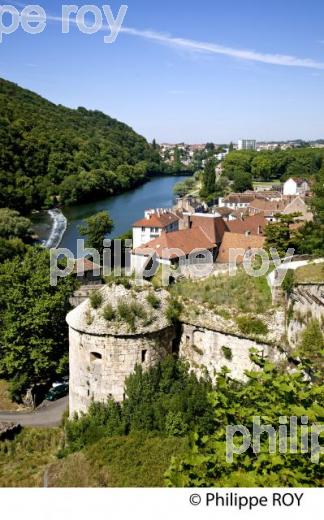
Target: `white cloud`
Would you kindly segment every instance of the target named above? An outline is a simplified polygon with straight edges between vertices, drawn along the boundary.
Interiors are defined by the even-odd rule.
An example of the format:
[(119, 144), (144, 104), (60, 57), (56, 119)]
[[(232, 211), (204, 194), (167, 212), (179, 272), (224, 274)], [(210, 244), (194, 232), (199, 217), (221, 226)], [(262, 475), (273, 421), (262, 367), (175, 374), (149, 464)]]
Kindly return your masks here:
[[(128, 27), (122, 27), (121, 32), (128, 35), (138, 37), (158, 43), (170, 46), (174, 48), (181, 49), (197, 53), (204, 53), (218, 55), (222, 55), (242, 60), (253, 62), (258, 62), (266, 64), (293, 67), (299, 67), (324, 70), (324, 62), (320, 62), (309, 58), (302, 58), (295, 56), (280, 54), (263, 53), (252, 50), (234, 48), (215, 43), (203, 42), (189, 39), (174, 37), (168, 34), (158, 32), (151, 30), (140, 30)], [(47, 15), (47, 20), (62, 23), (62, 18), (57, 16)], [(107, 32), (110, 28), (104, 24), (100, 29)], [(70, 23), (76, 25), (75, 21), (71, 16)]]
[(324, 69), (324, 63), (316, 61), (312, 59), (305, 58), (301, 58), (294, 56), (279, 54), (262, 53), (250, 50), (233, 48), (224, 46), (218, 44), (198, 41), (189, 39), (179, 38), (173, 37), (169, 35), (148, 30), (140, 30), (124, 27), (121, 31), (127, 34), (147, 39), (172, 46), (178, 48), (187, 49), (192, 51), (223, 55), (244, 60), (258, 62), (275, 65), (294, 67), (301, 67), (317, 69)]

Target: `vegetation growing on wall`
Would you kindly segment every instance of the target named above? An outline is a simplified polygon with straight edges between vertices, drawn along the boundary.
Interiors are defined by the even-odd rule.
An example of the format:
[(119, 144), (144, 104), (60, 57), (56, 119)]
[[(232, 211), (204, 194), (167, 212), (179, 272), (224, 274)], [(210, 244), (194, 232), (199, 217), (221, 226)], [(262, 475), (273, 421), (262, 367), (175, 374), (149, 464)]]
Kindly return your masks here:
[(320, 381), (323, 381), (324, 375), (324, 337), (322, 323), (315, 319), (311, 319), (307, 324), (301, 335), (300, 343), (297, 350), (297, 354), (303, 359), (304, 363), (308, 363), (308, 368), (313, 374), (317, 374)]
[(261, 313), (268, 310), (272, 303), (271, 292), (265, 277), (254, 278), (248, 275), (243, 270), (239, 270), (235, 276), (231, 277), (227, 275), (211, 276), (206, 279), (196, 281), (190, 280), (181, 280), (171, 288), (172, 294), (176, 297), (180, 297), (189, 304), (206, 304), (217, 313), (219, 310), (219, 306), (227, 306), (241, 312), (246, 313), (252, 312)]
[(260, 319), (252, 316), (240, 316), (235, 319), (239, 328), (242, 333), (248, 335), (266, 335), (268, 332), (268, 328), (266, 324)]

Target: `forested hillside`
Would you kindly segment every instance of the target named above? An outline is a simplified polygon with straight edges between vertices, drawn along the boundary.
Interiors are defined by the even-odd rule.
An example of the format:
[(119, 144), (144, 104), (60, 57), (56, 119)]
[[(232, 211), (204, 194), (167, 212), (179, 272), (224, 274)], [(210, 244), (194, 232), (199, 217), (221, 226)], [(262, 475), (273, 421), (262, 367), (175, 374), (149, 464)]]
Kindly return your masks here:
[(69, 204), (100, 197), (126, 190), (141, 182), (149, 173), (158, 171), (160, 159), (158, 153), (145, 140), (126, 125), (98, 111), (90, 111), (81, 107), (75, 110), (51, 103), (43, 98), (8, 81), (0, 79), (0, 205), (17, 209), (22, 212), (58, 203)]
[(324, 150), (307, 147), (294, 149), (269, 151), (236, 151), (228, 154), (223, 162), (223, 175), (234, 181), (237, 176), (245, 174), (250, 176), (251, 180), (268, 181), (274, 181), (278, 180), (283, 181), (291, 177), (308, 177), (313, 176), (318, 173), (324, 163)]

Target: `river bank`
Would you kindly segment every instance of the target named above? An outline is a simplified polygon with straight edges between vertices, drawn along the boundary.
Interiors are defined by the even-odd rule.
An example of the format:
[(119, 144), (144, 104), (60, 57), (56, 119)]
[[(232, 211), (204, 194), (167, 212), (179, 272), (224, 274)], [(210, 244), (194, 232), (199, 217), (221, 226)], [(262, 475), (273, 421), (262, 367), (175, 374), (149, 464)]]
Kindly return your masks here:
[(173, 187), (177, 183), (187, 178), (187, 176), (162, 176), (153, 178), (146, 183), (134, 189), (119, 195), (109, 197), (99, 201), (81, 204), (68, 208), (62, 208), (62, 210), (51, 210), (51, 214), (46, 212), (35, 215), (32, 217), (35, 231), (44, 245), (49, 248), (56, 247), (69, 248), (75, 255), (77, 251), (77, 240), (82, 238), (78, 230), (78, 226), (82, 223), (84, 219), (100, 211), (109, 211), (114, 223), (114, 228), (109, 238), (113, 238), (122, 234), (129, 230), (134, 222), (142, 217), (146, 209), (155, 208), (166, 208), (171, 207), (174, 201)]

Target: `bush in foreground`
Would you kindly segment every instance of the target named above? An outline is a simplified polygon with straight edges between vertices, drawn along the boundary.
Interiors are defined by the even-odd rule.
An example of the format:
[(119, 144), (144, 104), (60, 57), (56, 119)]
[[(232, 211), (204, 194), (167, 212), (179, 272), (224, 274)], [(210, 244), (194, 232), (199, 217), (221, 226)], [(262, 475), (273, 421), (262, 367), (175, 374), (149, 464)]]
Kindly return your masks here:
[(205, 432), (212, 432), (214, 423), (212, 407), (207, 396), (212, 389), (211, 381), (207, 379), (198, 380), (194, 374), (190, 373), (186, 364), (171, 357), (166, 359), (156, 366), (144, 372), (141, 366), (137, 366), (134, 373), (126, 381), (125, 393), (127, 397), (123, 403), (117, 403), (111, 400), (107, 403), (92, 403), (89, 412), (71, 421), (67, 421), (65, 426), (67, 445), (62, 455), (76, 451), (104, 437), (118, 436), (138, 432), (143, 432), (165, 436), (183, 436), (192, 431)]
[[(311, 461), (311, 452), (301, 454), (301, 417), (307, 416), (310, 424), (323, 423), (324, 409), (322, 405), (324, 397), (324, 386), (319, 384), (310, 384), (302, 370), (295, 373), (282, 373), (273, 365), (253, 354), (253, 359), (263, 370), (247, 372), (248, 379), (247, 383), (239, 383), (230, 379), (226, 369), (219, 375), (215, 389), (211, 395), (215, 420), (215, 428), (212, 436), (206, 432), (194, 437), (191, 449), (187, 456), (174, 459), (167, 473), (167, 482), (168, 486), (186, 487), (320, 487), (322, 482), (323, 454), (318, 464)], [(271, 425), (275, 428), (278, 438), (279, 417), (288, 417), (288, 436), (290, 435), (289, 424), (290, 417), (298, 417), (297, 438), (297, 454), (289, 454), (289, 439), (287, 453), (280, 453), (278, 446), (274, 454), (269, 453), (269, 435), (262, 435), (260, 441), (260, 453), (254, 452), (251, 445), (243, 454), (233, 456), (233, 462), (227, 462), (226, 457), (227, 446), (226, 439), (226, 427), (232, 425), (243, 425), (252, 437), (253, 417), (259, 417), (261, 425)], [(235, 436), (234, 443), (241, 447), (242, 434)], [(311, 441), (309, 429), (308, 441)]]

